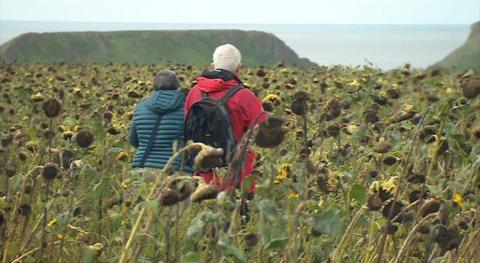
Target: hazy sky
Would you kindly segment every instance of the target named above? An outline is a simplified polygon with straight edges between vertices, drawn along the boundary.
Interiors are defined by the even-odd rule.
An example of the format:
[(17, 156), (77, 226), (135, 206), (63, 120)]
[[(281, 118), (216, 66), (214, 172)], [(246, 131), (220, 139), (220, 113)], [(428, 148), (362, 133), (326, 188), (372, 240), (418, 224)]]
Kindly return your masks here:
[(276, 24), (468, 24), (480, 20), (480, 0), (287, 0), (202, 0), (137, 0), (133, 1), (121, 0), (0, 0), (0, 20), (61, 21), (123, 22), (172, 23), (197, 23)]

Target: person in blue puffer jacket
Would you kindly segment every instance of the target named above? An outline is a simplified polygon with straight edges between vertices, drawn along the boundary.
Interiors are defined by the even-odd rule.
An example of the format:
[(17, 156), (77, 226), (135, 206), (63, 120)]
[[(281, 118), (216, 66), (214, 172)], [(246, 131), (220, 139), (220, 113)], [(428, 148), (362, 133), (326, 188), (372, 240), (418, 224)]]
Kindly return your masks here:
[[(183, 147), (184, 139), (184, 111), (185, 95), (179, 91), (180, 84), (175, 72), (168, 70), (163, 70), (156, 75), (153, 86), (154, 90), (151, 95), (136, 106), (132, 120), (129, 135), (129, 141), (133, 146), (137, 148), (136, 153), (132, 161), (132, 168), (157, 168), (162, 169), (174, 153), (174, 145), (176, 145), (178, 150)], [(191, 168), (182, 164), (181, 158), (176, 158), (174, 165), (175, 170), (191, 171)], [(151, 140), (150, 152), (147, 151)]]

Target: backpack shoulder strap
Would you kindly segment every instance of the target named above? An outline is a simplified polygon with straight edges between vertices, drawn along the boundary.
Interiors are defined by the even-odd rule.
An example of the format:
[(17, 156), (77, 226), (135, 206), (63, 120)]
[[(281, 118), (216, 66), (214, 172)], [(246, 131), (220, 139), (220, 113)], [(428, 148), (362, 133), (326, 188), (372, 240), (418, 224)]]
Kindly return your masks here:
[(140, 166), (142, 169), (144, 166), (148, 156), (150, 153), (153, 146), (154, 140), (158, 131), (158, 128), (162, 119), (164, 115), (160, 113), (152, 130), (152, 131), (147, 147), (141, 161)]
[(219, 101), (220, 104), (224, 104), (237, 92), (243, 88), (243, 85), (239, 84), (240, 85), (237, 85), (228, 89), (228, 91), (226, 93)]

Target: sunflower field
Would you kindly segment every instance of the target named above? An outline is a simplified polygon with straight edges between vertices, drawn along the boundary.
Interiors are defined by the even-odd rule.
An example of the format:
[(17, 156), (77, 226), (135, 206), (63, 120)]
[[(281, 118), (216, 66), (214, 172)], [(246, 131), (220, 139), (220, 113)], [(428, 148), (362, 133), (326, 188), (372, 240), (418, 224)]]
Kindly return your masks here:
[[(132, 170), (130, 162), (135, 150), (126, 140), (135, 105), (152, 92), (152, 79), (158, 71), (168, 68), (176, 72), (186, 94), (203, 68), (196, 66), (172, 64), (153, 65), (101, 64), (75, 65), (59, 63), (26, 65), (0, 64), (0, 224), (1, 262), (376, 262), (480, 262), (480, 76), (471, 71), (449, 72), (437, 69), (414, 69), (407, 64), (401, 68), (385, 71), (370, 66), (356, 67), (335, 66), (305, 69), (286, 66), (244, 68), (239, 78), (261, 99), (270, 118), (245, 134), (229, 167), (218, 169), (223, 178), (236, 178), (243, 164), (247, 148), (258, 152), (254, 173), (234, 192), (221, 192), (191, 174), (175, 172), (168, 166), (161, 170)], [(218, 150), (194, 141), (177, 150), (177, 154), (193, 154), (197, 168), (209, 168), (218, 154)], [(249, 200), (245, 191), (253, 182), (257, 184), (254, 198)], [(240, 209), (248, 202), (249, 216), (240, 216)]]

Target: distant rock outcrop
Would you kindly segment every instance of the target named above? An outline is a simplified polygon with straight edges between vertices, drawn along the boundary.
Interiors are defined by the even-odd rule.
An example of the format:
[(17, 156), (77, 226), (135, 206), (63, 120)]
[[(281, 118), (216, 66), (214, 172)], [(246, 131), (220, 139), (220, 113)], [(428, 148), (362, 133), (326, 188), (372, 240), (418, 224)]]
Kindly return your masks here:
[(69, 32), (47, 33), (27, 33), (19, 36), (0, 46), (0, 61), (5, 62), (30, 63), (45, 62), (88, 63), (108, 63), (113, 61), (123, 63), (164, 63), (168, 61), (175, 63), (202, 65), (210, 64), (213, 50), (216, 46), (226, 43), (232, 43), (242, 51), (242, 63), (249, 65), (260, 65), (271, 66), (281, 62), (287, 65), (307, 66), (315, 66), (316, 64), (306, 59), (301, 58), (281, 40), (272, 34), (258, 31), (226, 30), (163, 30), (161, 31), (129, 31), (107, 32)]
[(452, 69), (461, 70), (473, 69), (477, 72), (480, 72), (480, 20), (471, 26), (471, 30), (469, 36), (464, 44), (452, 52), (448, 55), (441, 61), (435, 64), (435, 66)]

